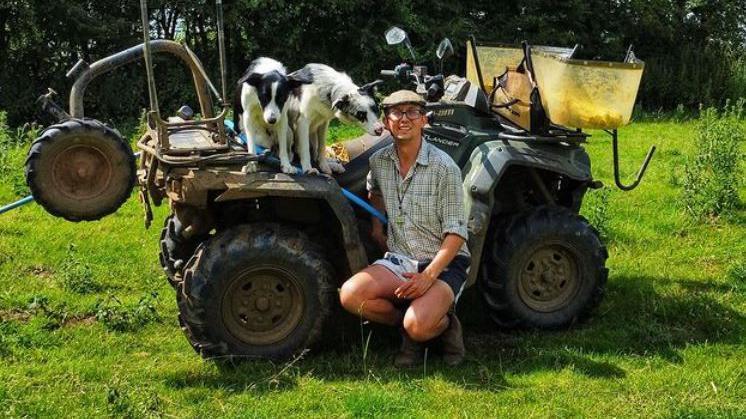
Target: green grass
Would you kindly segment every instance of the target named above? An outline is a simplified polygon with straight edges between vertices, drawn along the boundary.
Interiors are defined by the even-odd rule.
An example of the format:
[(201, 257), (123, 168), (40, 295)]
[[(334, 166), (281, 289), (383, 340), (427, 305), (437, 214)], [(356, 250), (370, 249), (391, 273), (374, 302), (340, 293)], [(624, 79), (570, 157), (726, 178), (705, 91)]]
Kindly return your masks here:
[[(602, 304), (589, 321), (560, 332), (497, 332), (482, 312), (476, 289), (468, 290), (461, 308), (469, 357), (463, 366), (449, 369), (436, 359), (428, 361), (427, 370), (398, 371), (391, 366), (398, 339), (393, 331), (365, 326), (365, 337), (373, 330), (365, 362), (359, 323), (351, 316), (342, 316), (324, 348), (288, 365), (254, 362), (232, 367), (201, 360), (189, 346), (177, 325), (174, 295), (157, 263), (158, 221), (167, 215), (164, 207), (157, 209), (155, 227), (143, 229), (141, 208), (134, 197), (119, 212), (97, 223), (72, 224), (50, 216), (34, 204), (0, 216), (0, 410), (8, 416), (123, 417), (173, 416), (310, 417), (535, 417), (558, 416), (622, 417), (746, 417), (746, 216), (743, 205), (731, 216), (705, 222), (692, 222), (683, 211), (680, 189), (684, 163), (693, 151), (694, 122), (638, 122), (621, 131), (622, 170), (629, 182), (650, 143), (660, 147), (641, 186), (633, 192), (592, 192), (582, 212), (603, 224), (610, 252), (608, 293)], [(597, 132), (588, 145), (595, 177), (613, 186), (610, 140)], [(24, 150), (11, 148), (4, 156), (14, 170), (1, 171), (0, 203), (16, 200)], [(339, 139), (353, 132), (334, 132)], [(589, 205), (606, 205), (601, 212)]]

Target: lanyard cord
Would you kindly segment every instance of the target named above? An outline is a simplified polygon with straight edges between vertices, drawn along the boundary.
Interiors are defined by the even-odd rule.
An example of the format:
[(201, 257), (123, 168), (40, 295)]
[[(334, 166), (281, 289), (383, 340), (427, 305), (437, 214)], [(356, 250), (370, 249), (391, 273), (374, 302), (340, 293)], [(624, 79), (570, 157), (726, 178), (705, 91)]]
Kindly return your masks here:
[[(398, 171), (398, 168), (394, 167), (397, 180), (396, 189), (399, 206), (399, 212), (402, 212), (403, 201), (410, 186), (413, 181), (417, 168), (417, 164), (415, 160), (412, 170), (412, 174), (407, 181), (406, 179), (399, 181), (400, 175)], [(404, 188), (404, 190), (400, 193), (400, 185), (404, 181), (408, 182)]]

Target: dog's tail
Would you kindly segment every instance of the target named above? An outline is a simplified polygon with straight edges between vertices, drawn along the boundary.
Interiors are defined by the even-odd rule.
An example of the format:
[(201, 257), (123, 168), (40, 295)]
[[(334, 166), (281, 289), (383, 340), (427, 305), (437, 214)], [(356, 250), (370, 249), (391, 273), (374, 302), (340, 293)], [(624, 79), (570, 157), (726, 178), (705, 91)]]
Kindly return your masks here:
[(234, 130), (237, 135), (241, 132), (241, 127), (239, 123), (240, 117), (243, 112), (241, 97), (243, 83), (243, 79), (238, 82), (234, 93), (233, 104), (233, 118)]

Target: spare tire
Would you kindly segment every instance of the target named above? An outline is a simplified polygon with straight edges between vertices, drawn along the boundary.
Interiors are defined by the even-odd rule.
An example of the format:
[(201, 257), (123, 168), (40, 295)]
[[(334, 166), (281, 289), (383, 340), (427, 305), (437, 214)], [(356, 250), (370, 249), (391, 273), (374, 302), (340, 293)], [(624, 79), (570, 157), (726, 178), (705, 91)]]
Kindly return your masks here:
[(118, 132), (98, 121), (90, 119), (70, 119), (47, 128), (32, 144), (26, 160), (26, 180), (35, 200), (51, 214), (74, 222), (97, 220), (116, 211), (130, 196), (136, 180), (135, 158), (131, 148)]

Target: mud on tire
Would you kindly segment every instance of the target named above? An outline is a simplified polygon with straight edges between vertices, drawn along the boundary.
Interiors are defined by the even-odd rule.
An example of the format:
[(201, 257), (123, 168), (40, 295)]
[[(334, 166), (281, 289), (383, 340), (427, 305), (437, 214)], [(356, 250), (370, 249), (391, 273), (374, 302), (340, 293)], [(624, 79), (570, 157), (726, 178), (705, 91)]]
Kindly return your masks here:
[(529, 327), (549, 329), (567, 326), (587, 316), (600, 302), (604, 294), (608, 273), (605, 263), (608, 254), (595, 229), (582, 217), (565, 208), (557, 207), (540, 207), (502, 221), (492, 232), (491, 243), (486, 251), (479, 281), (482, 296), (493, 321), (502, 327)]
[(183, 280), (183, 274), (182, 276), (184, 266), (194, 253), (199, 244), (209, 238), (209, 235), (202, 235), (195, 237), (185, 237), (183, 225), (175, 215), (171, 214), (165, 219), (163, 228), (160, 235), (160, 246), (159, 261), (172, 287), (177, 288), (177, 284)]
[(59, 216), (71, 221), (88, 221), (95, 220), (115, 212), (129, 197), (136, 181), (135, 159), (130, 146), (122, 138), (118, 132), (96, 120), (90, 119), (70, 119), (47, 128), (32, 144), (26, 159), (26, 181), (36, 201), (52, 215)]
[(180, 313), (179, 320), (183, 330), (194, 349), (203, 357), (228, 359), (255, 358), (284, 359), (312, 345), (320, 335), (329, 313), (336, 290), (332, 285), (332, 269), (321, 251), (302, 233), (290, 227), (277, 224), (247, 224), (237, 226), (218, 234), (200, 245), (184, 269), (184, 280), (178, 284), (177, 299)]

